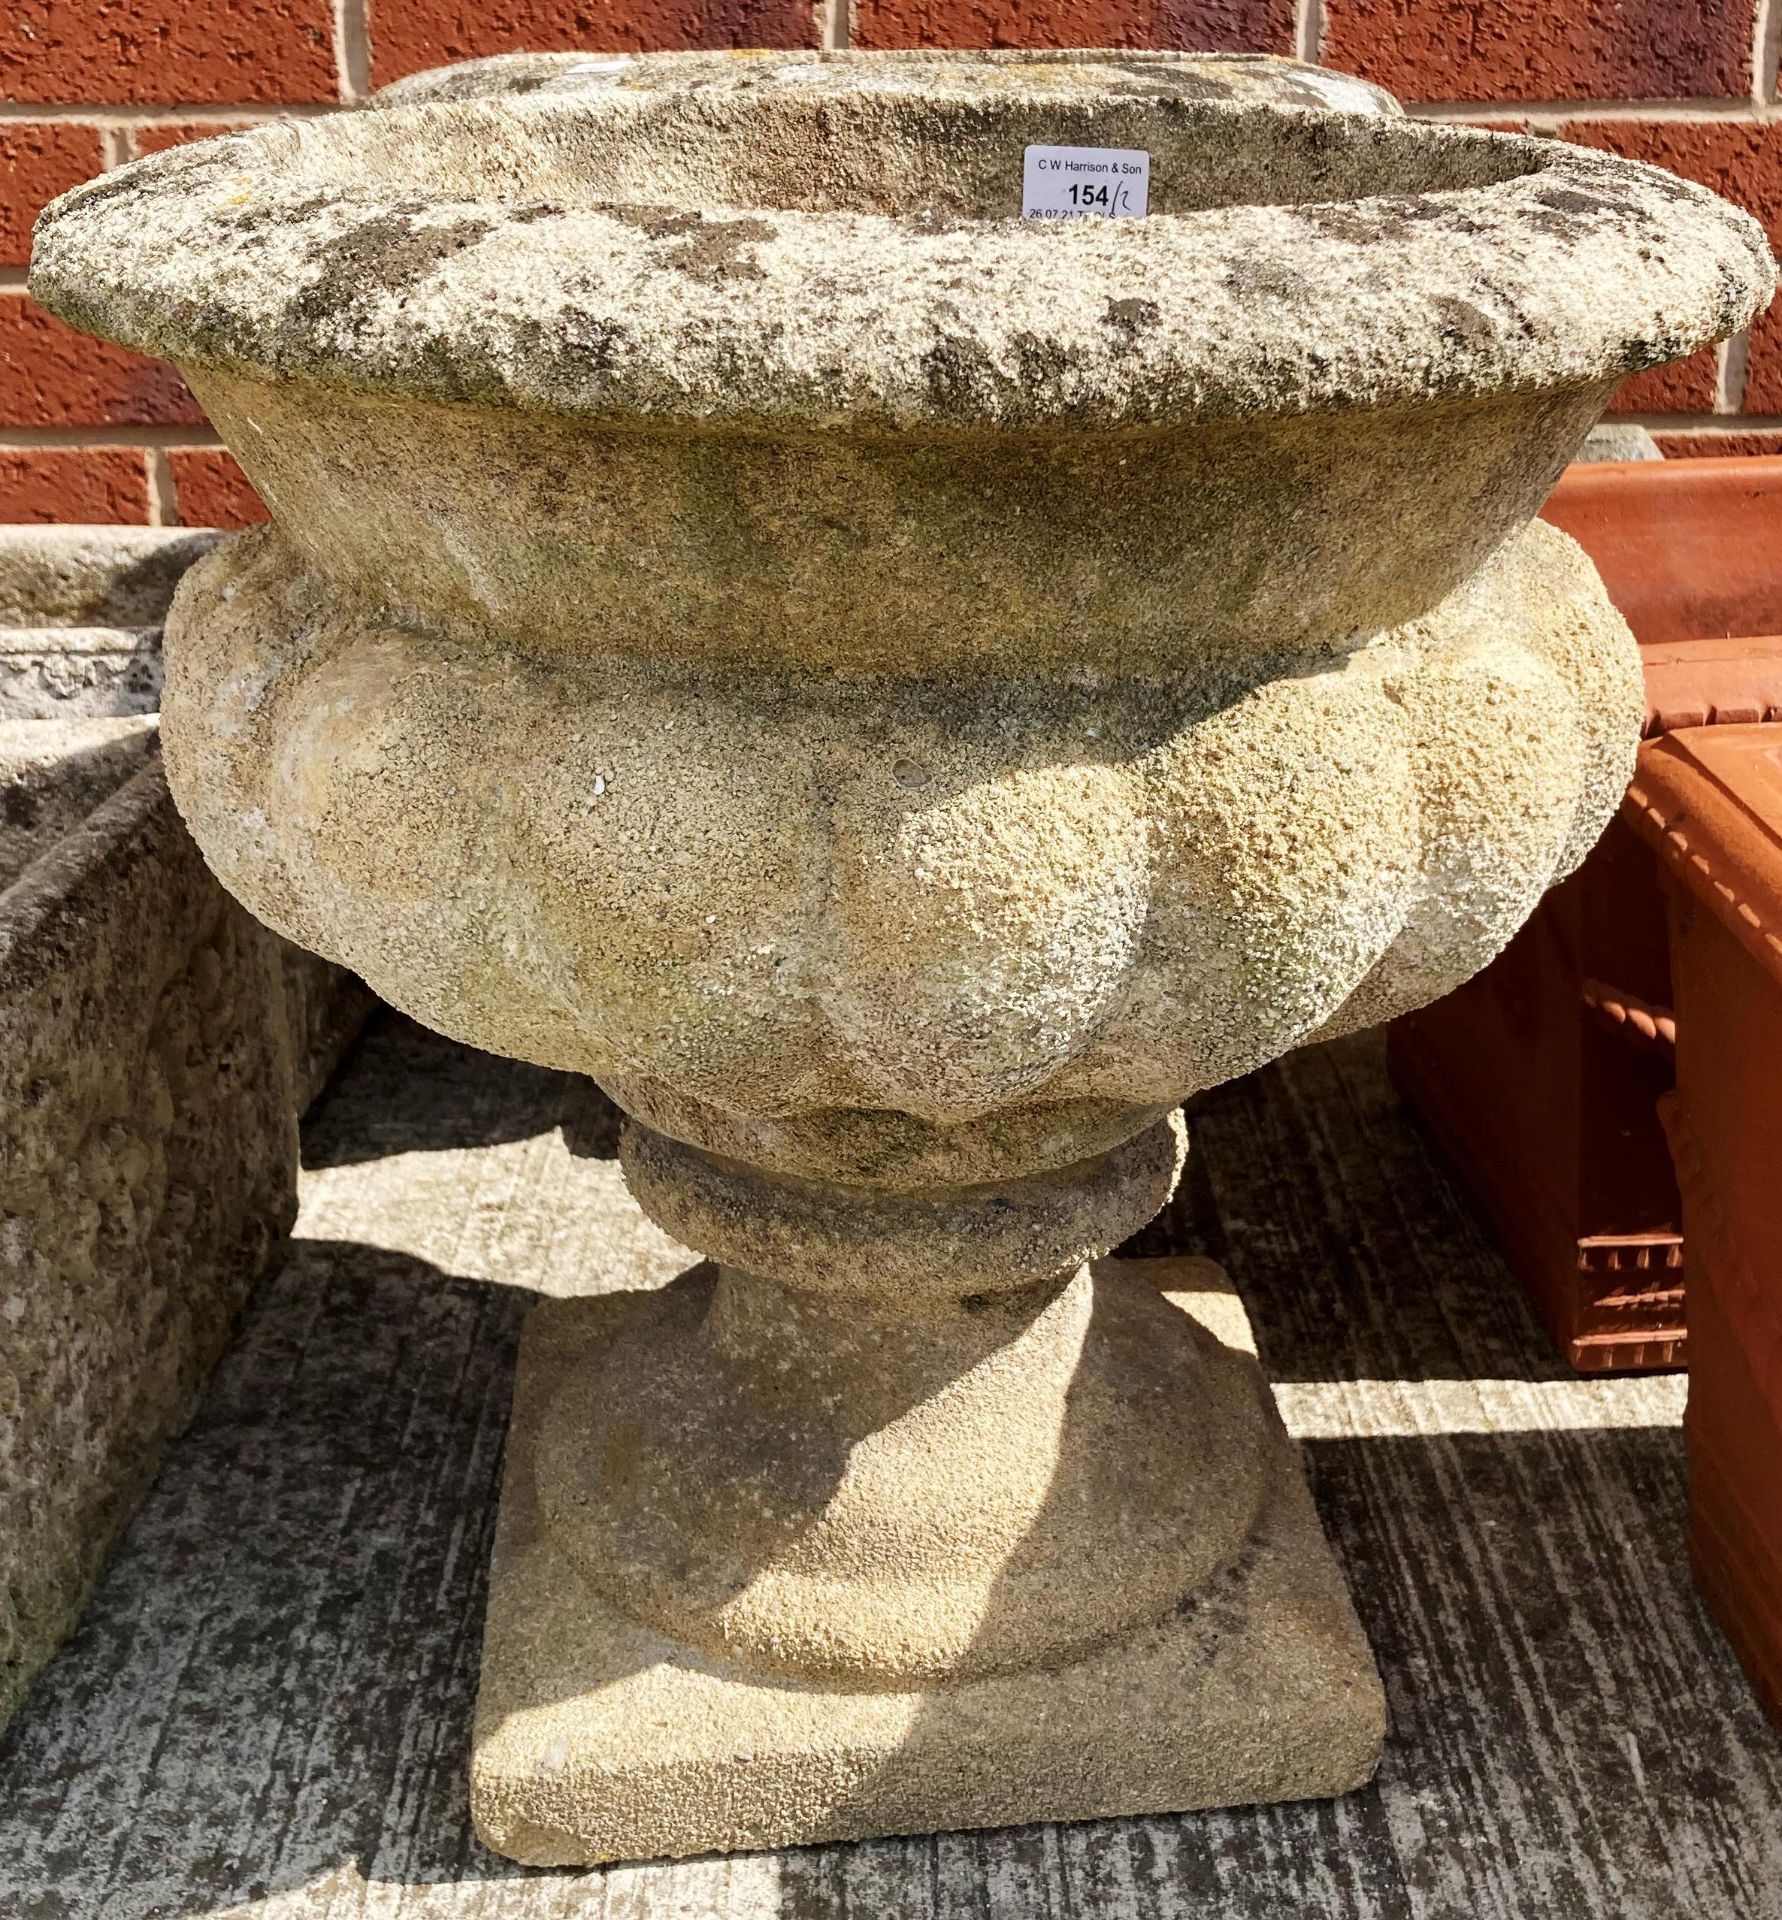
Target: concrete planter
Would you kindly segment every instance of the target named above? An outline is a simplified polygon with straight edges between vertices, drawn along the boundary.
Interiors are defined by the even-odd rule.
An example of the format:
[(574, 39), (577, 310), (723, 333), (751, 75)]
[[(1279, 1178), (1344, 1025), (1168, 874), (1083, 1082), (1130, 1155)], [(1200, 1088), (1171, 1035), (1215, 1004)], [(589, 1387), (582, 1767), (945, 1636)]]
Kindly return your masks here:
[[(33, 290), (65, 318), (178, 361), (274, 514), (190, 576), (171, 625), (168, 766), (207, 858), (254, 910), (451, 1034), (597, 1077), (632, 1115), (625, 1165), (645, 1209), (714, 1261), (645, 1303), (541, 1315), (525, 1358), (491, 1610), (472, 1796), (486, 1838), (521, 1859), (557, 1862), (1338, 1792), (1367, 1777), (1382, 1738), (1379, 1686), (1255, 1367), (1132, 1275), (1086, 1264), (1161, 1206), (1180, 1168), (1179, 1099), (1309, 1038), (1417, 1005), (1481, 965), (1597, 835), (1628, 775), (1640, 711), (1634, 646), (1576, 547), (1530, 520), (1617, 379), (1741, 325), (1772, 284), (1756, 227), (1697, 188), (1603, 154), (1405, 121), (1374, 91), (1286, 63), (1220, 58), (908, 56), (542, 60), (418, 84), (374, 114), (276, 127), (155, 157), (59, 201), (39, 226)], [(1146, 218), (1021, 220), (1030, 146), (1146, 156)]]
[(215, 532), (118, 527), (22, 526), (0, 529), (0, 721), (117, 717), (151, 714), (159, 709), (162, 681), (161, 636), (167, 605), (182, 573), (217, 543)]
[(0, 529), (0, 702), (0, 1723), (75, 1621), (104, 1556), (194, 1408), (251, 1285), (278, 1251), (295, 1209), (296, 1112), (332, 1064), (369, 1004), (362, 988), (261, 928), (214, 880), (180, 821), (156, 755), (160, 621), (179, 574), (215, 535), (104, 528)]

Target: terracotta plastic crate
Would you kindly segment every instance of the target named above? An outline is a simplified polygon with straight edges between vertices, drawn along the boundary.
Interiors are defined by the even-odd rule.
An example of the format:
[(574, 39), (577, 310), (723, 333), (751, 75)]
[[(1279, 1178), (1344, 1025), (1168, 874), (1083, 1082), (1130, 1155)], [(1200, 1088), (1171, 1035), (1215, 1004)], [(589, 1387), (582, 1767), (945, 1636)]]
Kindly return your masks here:
[(1677, 1089), (1665, 1109), (1681, 1185), (1690, 1256), (1691, 1379), (1685, 1429), (1691, 1464), (1691, 1550), (1698, 1583), (1773, 1716), (1782, 1722), (1782, 1210), (1777, 1193), (1782, 1171), (1782, 726), (1744, 725), (1682, 730), (1646, 750), (1623, 812), (1656, 853), (1666, 877), (1678, 1008)]
[[(1580, 1371), (1652, 1369), (1680, 1364), (1685, 1356), (1685, 1246), (1678, 1189), (1657, 1107), (1673, 1084), (1671, 994), (1663, 899), (1653, 852), (1626, 822), (1616, 823), (1572, 879), (1553, 891), (1500, 959), (1450, 997), (1393, 1025), (1388, 1054), (1397, 1083), (1484, 1210), (1556, 1342)], [(1782, 459), (1734, 459), (1573, 467), (1556, 488), (1544, 515), (1582, 542), (1640, 642), (1646, 666), (1648, 740), (1678, 728), (1748, 723), (1782, 716)]]
[(1589, 552), (1611, 596), (1644, 646), (1782, 632), (1782, 558), (1775, 540), (1782, 523), (1782, 457), (1577, 465), (1567, 469), (1543, 510), (1542, 517), (1569, 534)]

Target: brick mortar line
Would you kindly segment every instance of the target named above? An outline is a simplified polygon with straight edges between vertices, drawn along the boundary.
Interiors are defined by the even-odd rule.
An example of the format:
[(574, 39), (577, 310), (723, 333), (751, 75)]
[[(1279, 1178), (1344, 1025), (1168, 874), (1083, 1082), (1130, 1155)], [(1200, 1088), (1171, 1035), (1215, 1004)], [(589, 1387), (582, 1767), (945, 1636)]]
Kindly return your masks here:
[(0, 426), (0, 452), (93, 448), (163, 448), (171, 450), (215, 450), (224, 445), (218, 436), (200, 427), (187, 426), (169, 427), (124, 425), (116, 427), (94, 426), (42, 427)]
[(1761, 104), (1774, 104), (1777, 96), (1778, 58), (1782, 48), (1782, 0), (1758, 0), (1753, 82), (1753, 98)]
[(1745, 432), (1782, 432), (1782, 415), (1617, 413), (1606, 417), (1603, 424), (1641, 426), (1654, 433), (1680, 433), (1716, 437)]
[(146, 481), (148, 524), (155, 526), (178, 525), (177, 488), (165, 448), (153, 447), (146, 449)]
[[(1407, 112), (1417, 119), (1467, 124), (1483, 119), (1527, 119), (1550, 123), (1584, 119), (1642, 123), (1782, 123), (1782, 98), (1754, 99), (1745, 97), (1710, 100), (1651, 101), (1636, 100), (1407, 102)], [(194, 126), (273, 122), (280, 119), (321, 117), (339, 111), (342, 102), (234, 103), (119, 103), (89, 104), (0, 102), (0, 124), (47, 123), (90, 127), (101, 132), (159, 125)], [(819, 0), (814, 13), (837, 37), (823, 43), (837, 49), (851, 45), (847, 0)], [(369, 38), (357, 0), (342, 0), (342, 14), (358, 14), (360, 40), (353, 59), (369, 62)], [(1301, 0), (1301, 27), (1307, 29), (1322, 12), (1321, 0)], [(1776, 34), (1782, 38), (1782, 0), (1775, 0)]]
[(1405, 109), (1413, 117), (1432, 121), (1467, 123), (1481, 119), (1536, 119), (1547, 123), (1604, 119), (1650, 123), (1680, 122), (1713, 124), (1723, 122), (1771, 123), (1782, 119), (1782, 102), (1741, 97), (1713, 100), (1652, 101), (1638, 100), (1408, 102)]
[(1741, 414), (1749, 375), (1750, 343), (1749, 332), (1741, 331), (1723, 343), (1720, 348), (1715, 410), (1717, 414), (1736, 415)]
[(1323, 35), (1323, 0), (1297, 0), (1294, 45), (1297, 58), (1316, 64), (1320, 57)]
[(269, 122), (288, 117), (315, 117), (339, 111), (340, 102), (247, 103), (241, 104), (189, 103), (79, 104), (0, 102), (0, 124), (43, 122), (89, 126), (101, 131), (145, 124), (205, 125), (247, 122)]
[(343, 102), (349, 105), (362, 101), (371, 90), (371, 49), (366, 0), (334, 0), (334, 46), (338, 84)]
[(845, 51), (851, 44), (851, 0), (815, 0), (813, 19), (818, 47), (825, 51)]

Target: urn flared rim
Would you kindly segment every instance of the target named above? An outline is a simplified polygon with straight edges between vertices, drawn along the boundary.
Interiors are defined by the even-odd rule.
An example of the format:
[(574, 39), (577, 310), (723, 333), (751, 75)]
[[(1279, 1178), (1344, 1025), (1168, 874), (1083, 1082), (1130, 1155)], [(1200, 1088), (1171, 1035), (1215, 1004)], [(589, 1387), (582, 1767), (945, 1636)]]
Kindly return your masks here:
[[(1405, 119), (1360, 92), (1340, 105), (1304, 105), (1307, 70), (1281, 64), (1105, 55), (1056, 59), (866, 55), (830, 62), (809, 56), (596, 58), (491, 78), (477, 97), (395, 97), (372, 112), (281, 123), (152, 155), (60, 198), (39, 219), (30, 287), (39, 301), (73, 324), (193, 367), (634, 424), (906, 431), (1087, 430), (1447, 403), (1610, 383), (1738, 330), (1770, 295), (1775, 269), (1758, 224), (1706, 190), (1640, 163), (1551, 141)], [(1150, 210), (1142, 219), (1023, 220), (1022, 157), (1028, 143), (1091, 144), (1150, 153)]]
[(538, 93), (587, 95), (609, 90), (699, 89), (709, 94), (771, 86), (831, 93), (896, 89), (973, 99), (1071, 92), (1090, 98), (1140, 97), (1161, 90), (1188, 100), (1261, 104), (1398, 116), (1404, 111), (1394, 95), (1360, 78), (1282, 55), (1244, 52), (1188, 52), (1141, 48), (930, 48), (886, 50), (708, 50), (641, 53), (515, 52), (460, 61), (410, 74), (375, 91), (365, 104), (371, 108)]

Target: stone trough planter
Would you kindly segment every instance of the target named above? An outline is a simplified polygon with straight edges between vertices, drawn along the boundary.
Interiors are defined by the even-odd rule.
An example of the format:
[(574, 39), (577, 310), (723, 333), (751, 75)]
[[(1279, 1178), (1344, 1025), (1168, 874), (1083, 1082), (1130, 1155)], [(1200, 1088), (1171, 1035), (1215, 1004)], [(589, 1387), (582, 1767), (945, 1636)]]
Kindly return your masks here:
[(0, 530), (0, 721), (112, 718), (156, 713), (162, 686), (162, 626), (173, 591), (186, 568), (217, 544), (214, 531), (96, 526), (15, 526)]
[(281, 1246), (296, 1206), (296, 1113), (319, 1086), (371, 1003), (362, 985), (261, 928), (216, 882), (180, 821), (155, 749), (162, 616), (182, 572), (217, 541), (214, 533), (92, 527), (0, 529), (0, 1725), (76, 1619), (105, 1554), (193, 1410), (252, 1284)]
[[(347, 964), (416, 1016), (478, 1045), (593, 1074), (632, 1115), (625, 1166), (645, 1210), (712, 1260), (653, 1298), (544, 1312), (527, 1339), (490, 1610), (472, 1792), (484, 1837), (521, 1860), (564, 1862), (1342, 1792), (1372, 1771), (1383, 1732), (1379, 1684), (1257, 1369), (1130, 1271), (1087, 1264), (1156, 1212), (1178, 1176), (1181, 1098), (1301, 1043), (1431, 999), (1481, 965), (1597, 836), (1629, 774), (1641, 703), (1634, 645), (1578, 549), (1532, 516), (1619, 378), (1741, 326), (1772, 286), (1756, 226), (1697, 187), (1598, 153), (1404, 120), (1373, 90), (1285, 63), (1208, 57), (863, 55), (543, 59), (421, 82), (374, 113), (271, 127), (153, 157), (64, 198), (39, 223), (32, 289), (66, 320), (178, 361), (274, 515), (194, 570), (170, 626), (168, 768), (206, 857), (258, 915)], [(1021, 219), (1030, 146), (1145, 157), (1143, 218)]]

